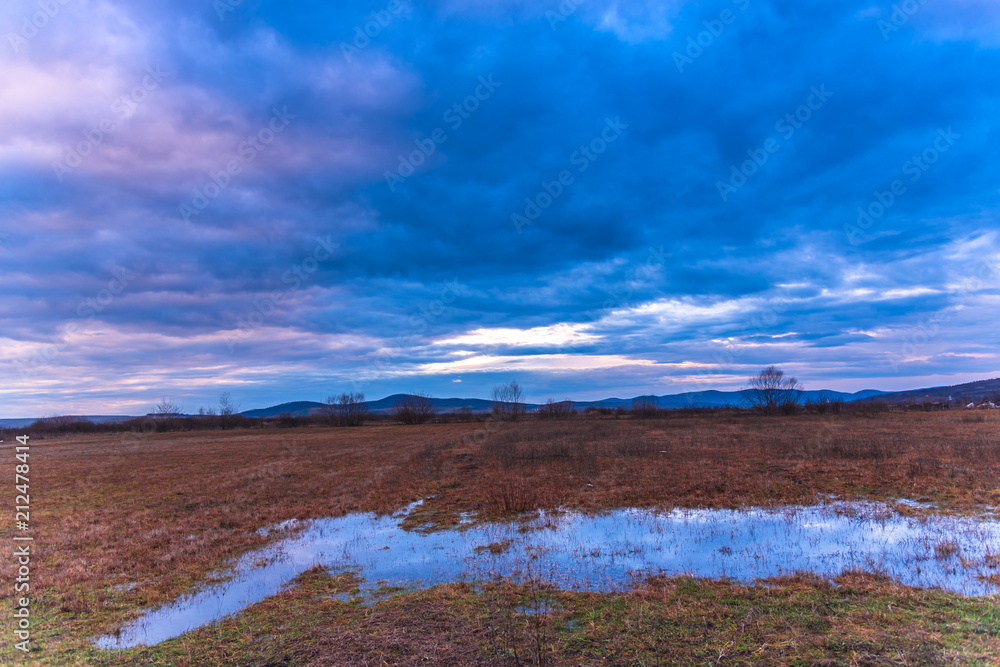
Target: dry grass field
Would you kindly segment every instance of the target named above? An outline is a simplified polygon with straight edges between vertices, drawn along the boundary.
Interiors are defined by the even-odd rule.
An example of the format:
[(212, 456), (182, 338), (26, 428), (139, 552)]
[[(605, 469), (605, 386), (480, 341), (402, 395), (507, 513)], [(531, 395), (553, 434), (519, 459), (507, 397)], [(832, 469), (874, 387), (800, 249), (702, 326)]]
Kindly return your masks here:
[[(993, 412), (764, 417), (730, 415), (633, 420), (598, 419), (312, 428), (48, 437), (31, 441), (35, 650), (24, 660), (12, 650), (11, 627), (2, 629), (4, 664), (93, 665), (674, 664), (1000, 664), (1000, 598), (979, 599), (902, 587), (863, 572), (846, 573), (837, 586), (802, 575), (755, 586), (681, 578), (651, 580), (624, 594), (583, 594), (499, 584), (478, 590), (462, 583), (391, 596), (370, 607), (330, 597), (356, 587), (350, 578), (311, 570), (285, 591), (224, 622), (151, 647), (112, 653), (95, 650), (88, 639), (114, 630), (146, 608), (171, 602), (231, 560), (274, 539), (256, 529), (291, 518), (318, 518), (365, 510), (389, 512), (420, 498), (429, 499), (409, 520), (449, 527), (467, 510), (486, 520), (544, 507), (575, 508), (590, 511), (616, 507), (739, 507), (813, 503), (827, 493), (846, 500), (907, 498), (938, 503), (936, 512), (969, 513), (1000, 504), (1000, 423)], [(554, 603), (555, 612), (530, 615), (503, 612), (540, 596)], [(14, 480), (13, 459), (8, 455), (0, 467), (4, 479)], [(12, 580), (13, 559), (2, 558), (5, 581)], [(4, 523), (0, 536), (11, 545), (12, 525)], [(11, 585), (3, 590), (5, 609), (12, 607)]]

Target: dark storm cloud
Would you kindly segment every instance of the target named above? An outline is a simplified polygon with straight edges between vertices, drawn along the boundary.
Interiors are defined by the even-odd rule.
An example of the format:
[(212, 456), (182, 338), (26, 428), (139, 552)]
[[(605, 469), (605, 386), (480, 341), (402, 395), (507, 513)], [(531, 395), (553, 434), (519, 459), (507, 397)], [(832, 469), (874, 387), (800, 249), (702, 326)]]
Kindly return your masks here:
[(0, 252), (3, 373), (15, 380), (5, 392), (3, 414), (46, 413), (52, 399), (79, 411), (141, 411), (165, 393), (192, 409), (225, 387), (255, 404), (322, 396), (361, 378), (370, 394), (427, 388), (437, 394), (485, 395), (491, 383), (517, 374), (535, 398), (674, 391), (698, 382), (731, 388), (759, 364), (781, 363), (812, 385), (889, 387), (996, 372), (997, 158), (1000, 74), (995, 5), (970, 0), (895, 14), (891, 4), (743, 0), (712, 3), (550, 2), (298, 4), (182, 0), (156, 4), (81, 1), (67, 4), (29, 39), (21, 33), (36, 4), (9, 2), (1, 16), (4, 138), (0, 143)]

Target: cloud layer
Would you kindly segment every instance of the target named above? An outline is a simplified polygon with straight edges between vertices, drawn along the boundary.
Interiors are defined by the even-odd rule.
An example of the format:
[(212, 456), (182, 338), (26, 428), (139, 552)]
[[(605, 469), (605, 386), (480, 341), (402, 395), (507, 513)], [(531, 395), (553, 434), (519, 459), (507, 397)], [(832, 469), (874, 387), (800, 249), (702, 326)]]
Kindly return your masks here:
[(532, 399), (588, 398), (736, 387), (761, 364), (778, 363), (811, 387), (899, 389), (999, 375), (1000, 239), (998, 235), (1000, 68), (1000, 8), (979, 0), (943, 4), (729, 0), (717, 2), (553, 1), (298, 3), (174, 0), (161, 3), (15, 0), (0, 10), (0, 356), (0, 417), (67, 413), (143, 413), (164, 395), (192, 411), (230, 390), (248, 408), (360, 389), (375, 397), (401, 390), (484, 397), (493, 383), (516, 376)]

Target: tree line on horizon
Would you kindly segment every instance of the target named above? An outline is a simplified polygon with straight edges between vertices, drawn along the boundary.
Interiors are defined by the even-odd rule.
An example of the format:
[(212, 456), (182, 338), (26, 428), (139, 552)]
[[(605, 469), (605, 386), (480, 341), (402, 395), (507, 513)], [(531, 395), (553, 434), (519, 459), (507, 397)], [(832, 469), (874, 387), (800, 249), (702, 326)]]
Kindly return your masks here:
[[(765, 414), (787, 413), (798, 404), (804, 387), (793, 377), (786, 377), (784, 372), (772, 365), (750, 378), (743, 394), (750, 407)], [(363, 425), (369, 418), (368, 406), (363, 392), (345, 392), (338, 395), (331, 395), (321, 402), (319, 413), (324, 420), (334, 426), (351, 427)], [(516, 421), (528, 414), (523, 389), (516, 379), (494, 386), (490, 393), (492, 405), (491, 417), (500, 421)], [(419, 392), (405, 395), (392, 407), (391, 414), (399, 423), (412, 425), (427, 423), (438, 413), (430, 395)], [(239, 405), (228, 391), (220, 396), (218, 410), (201, 408), (198, 417), (219, 417), (224, 428), (230, 428), (239, 415)], [(541, 418), (564, 418), (576, 413), (571, 400), (557, 401), (550, 399), (534, 412)], [(639, 418), (654, 416), (661, 409), (655, 396), (640, 396), (632, 400), (629, 412)], [(164, 398), (154, 409), (150, 416), (166, 419), (182, 416), (178, 405)]]
[[(249, 417), (240, 413), (240, 405), (229, 392), (221, 393), (217, 407), (200, 408), (195, 416), (183, 414), (179, 405), (165, 397), (146, 416), (99, 424), (82, 417), (55, 415), (38, 420), (21, 430), (36, 433), (93, 433), (102, 432), (149, 433), (184, 430), (249, 428), (270, 426), (289, 427), (321, 424), (354, 428), (372, 420), (383, 421), (389, 420), (408, 425), (422, 424), (432, 421), (517, 421), (529, 414), (521, 385), (514, 380), (494, 386), (490, 394), (492, 408), (489, 413), (476, 413), (468, 406), (455, 411), (440, 413), (430, 395), (421, 393), (403, 395), (386, 415), (370, 413), (363, 392), (347, 392), (327, 397), (316, 414), (296, 418), (287, 413), (273, 417)], [(957, 395), (957, 403), (924, 402), (895, 404), (874, 399), (847, 403), (841, 399), (801, 402), (803, 385), (772, 364), (751, 376), (742, 392), (744, 404), (712, 407), (661, 408), (655, 396), (639, 396), (627, 406), (589, 406), (581, 412), (584, 417), (646, 419), (671, 415), (708, 414), (724, 411), (763, 415), (788, 415), (803, 411), (807, 413), (876, 412), (917, 409), (924, 411), (941, 410), (953, 408), (995, 408), (1000, 405), (999, 393), (969, 403), (963, 394)], [(580, 413), (569, 400), (555, 401), (550, 399), (529, 413), (536, 419), (568, 419)]]

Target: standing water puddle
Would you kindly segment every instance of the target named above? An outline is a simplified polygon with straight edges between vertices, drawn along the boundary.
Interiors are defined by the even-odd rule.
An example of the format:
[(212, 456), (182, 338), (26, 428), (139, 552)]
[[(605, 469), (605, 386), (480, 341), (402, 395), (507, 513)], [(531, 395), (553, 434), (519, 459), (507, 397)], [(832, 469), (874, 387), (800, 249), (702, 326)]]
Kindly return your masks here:
[(835, 502), (823, 505), (772, 510), (615, 510), (591, 517), (574, 512), (543, 513), (529, 521), (475, 525), (425, 534), (401, 529), (401, 515), (379, 517), (369, 513), (303, 522), (301, 532), (238, 560), (232, 567), (233, 578), (148, 613), (123, 628), (120, 634), (98, 638), (95, 644), (108, 649), (154, 644), (217, 620), (277, 593), (282, 585), (317, 564), (335, 570), (356, 570), (364, 580), (361, 592), (370, 597), (379, 586), (425, 587), (462, 580), (535, 577), (565, 589), (611, 591), (626, 588), (644, 574), (658, 573), (734, 579), (745, 582), (804, 570), (829, 578), (851, 569), (883, 573), (902, 583), (920, 587), (938, 586), (965, 595), (991, 595), (998, 589), (980, 576), (999, 573), (990, 567), (989, 556), (1000, 551), (1000, 520), (937, 516), (915, 518), (902, 516), (884, 504)]

